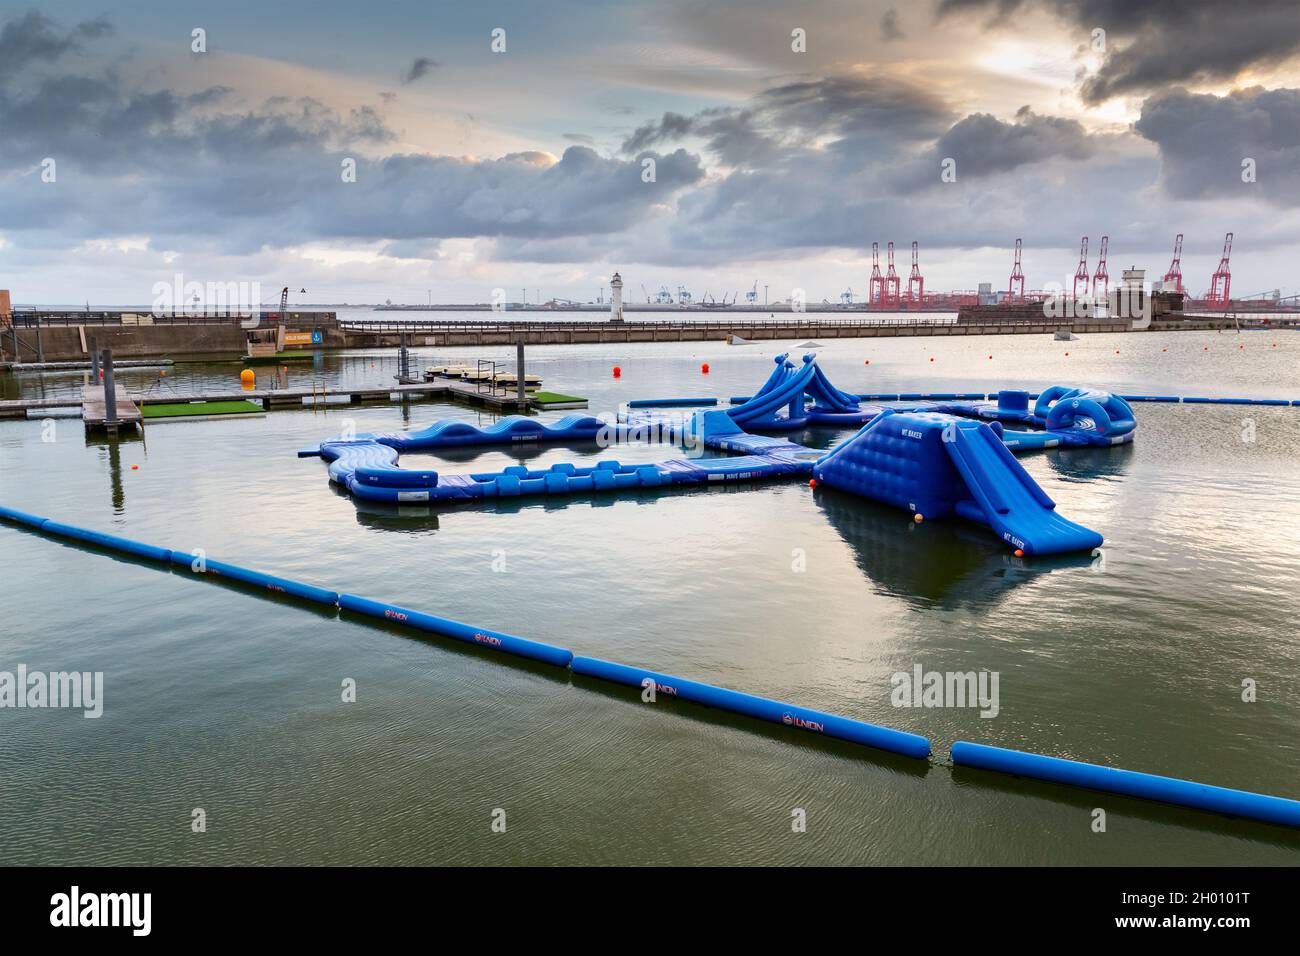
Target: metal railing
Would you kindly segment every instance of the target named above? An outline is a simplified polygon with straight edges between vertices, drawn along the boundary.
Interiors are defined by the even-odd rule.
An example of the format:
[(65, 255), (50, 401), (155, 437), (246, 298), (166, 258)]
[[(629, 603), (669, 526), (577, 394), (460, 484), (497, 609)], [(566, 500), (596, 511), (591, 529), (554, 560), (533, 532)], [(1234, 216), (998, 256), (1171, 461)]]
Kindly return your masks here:
[[(281, 321), (279, 312), (245, 313), (185, 313), (181, 312), (158, 315), (145, 310), (58, 311), (15, 309), (11, 314), (12, 325), (22, 328), (81, 326), (86, 325), (102, 326), (146, 327), (150, 325), (185, 326), (214, 326), (237, 325), (256, 317), (266, 324)], [(335, 312), (299, 312), (286, 314), (283, 321), (301, 324), (332, 323), (335, 319)], [(140, 317), (139, 321), (123, 321), (123, 316)]]
[(830, 327), (908, 327), (924, 325), (955, 325), (955, 316), (946, 316), (941, 318), (908, 320), (852, 317), (817, 319), (799, 319), (665, 320), (626, 320), (622, 322), (561, 320), (394, 320), (340, 321), (339, 326), (343, 331), (364, 333), (437, 332), (512, 332), (594, 331), (689, 330), (740, 331), (747, 329), (798, 329), (813, 330)]

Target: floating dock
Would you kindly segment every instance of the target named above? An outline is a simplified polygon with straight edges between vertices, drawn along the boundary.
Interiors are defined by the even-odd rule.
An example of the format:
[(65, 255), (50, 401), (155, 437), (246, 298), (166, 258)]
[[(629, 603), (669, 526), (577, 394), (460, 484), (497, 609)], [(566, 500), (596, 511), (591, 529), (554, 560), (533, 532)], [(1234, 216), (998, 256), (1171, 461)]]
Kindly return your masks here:
[(82, 407), (82, 416), (87, 428), (112, 432), (124, 427), (137, 427), (143, 419), (142, 413), (135, 403), (129, 398), (124, 390), (116, 390), (116, 399), (115, 418), (109, 419), (104, 386), (85, 386), (83, 390)]

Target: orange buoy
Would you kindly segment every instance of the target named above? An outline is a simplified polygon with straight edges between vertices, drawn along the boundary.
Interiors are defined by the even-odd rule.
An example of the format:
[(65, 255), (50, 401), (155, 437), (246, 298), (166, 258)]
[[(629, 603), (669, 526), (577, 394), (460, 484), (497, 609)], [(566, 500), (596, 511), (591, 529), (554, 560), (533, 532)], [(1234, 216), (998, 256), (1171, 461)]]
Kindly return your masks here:
[(255, 381), (255, 373), (252, 369), (246, 368), (240, 372), (240, 381), (245, 386), (252, 386)]
[(612, 370), (613, 377), (617, 378), (621, 376), (621, 366), (614, 366)]
[(809, 481), (809, 487), (815, 489), (817, 486), (817, 482), (816, 478), (811, 478)]
[(1068, 351), (1063, 354), (1067, 357), (1071, 354)]
[(140, 469), (138, 464), (134, 464), (131, 466), (131, 470), (136, 470)]
[(1025, 552), (1021, 549), (1017, 549), (1014, 551), (1014, 555), (1019, 558), (1024, 557)]
[(868, 360), (864, 360), (864, 365), (869, 365), (870, 363), (869, 358)]
[(988, 357), (989, 360), (992, 360), (994, 356), (990, 355)]
[(919, 513), (915, 513), (913, 517), (914, 522), (918, 524), (922, 522), (924, 519), (923, 515)]
[(710, 368), (709, 363), (703, 363), (701, 366), (701, 374), (709, 374)]
[(934, 357), (930, 357), (929, 361), (932, 363), (935, 361)]

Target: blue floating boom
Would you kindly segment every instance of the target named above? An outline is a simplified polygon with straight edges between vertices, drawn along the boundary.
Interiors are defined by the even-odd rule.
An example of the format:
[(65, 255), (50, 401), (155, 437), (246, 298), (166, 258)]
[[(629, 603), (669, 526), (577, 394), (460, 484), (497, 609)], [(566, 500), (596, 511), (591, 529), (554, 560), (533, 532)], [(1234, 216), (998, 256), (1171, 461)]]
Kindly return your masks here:
[(953, 764), (1012, 774), (1264, 821), (1292, 827), (1300, 827), (1300, 801), (1281, 797), (1231, 789), (1134, 771), (1130, 771), (962, 741), (957, 741), (952, 748)]
[(676, 407), (709, 406), (717, 405), (719, 400), (715, 397), (710, 398), (670, 398), (633, 400), (626, 403), (629, 408)]
[(394, 605), (375, 601), (349, 594), (338, 594), (338, 603), (341, 608), (394, 622), (480, 646), (538, 660), (562, 667), (568, 666), (574, 654), (567, 649), (453, 621)]
[(840, 739), (920, 759), (928, 757), (931, 751), (929, 740), (921, 736), (878, 726), (860, 721), (661, 673), (582, 656), (574, 656), (570, 663), (573, 672), (631, 686), (642, 687), (652, 680), (657, 692), (714, 707)]
[(187, 567), (195, 573), (205, 573), (221, 577), (225, 577), (278, 592), (332, 606), (338, 604), (338, 594), (334, 591), (222, 562), (204, 558), (200, 561), (194, 554), (172, 549), (171, 560), (174, 565)]
[(50, 519), (6, 507), (0, 506), (0, 519), (28, 526), (40, 530)]
[(38, 527), (44, 532), (89, 543), (100, 547), (118, 551), (134, 556), (167, 563), (171, 560), (171, 550), (120, 537), (48, 520)]

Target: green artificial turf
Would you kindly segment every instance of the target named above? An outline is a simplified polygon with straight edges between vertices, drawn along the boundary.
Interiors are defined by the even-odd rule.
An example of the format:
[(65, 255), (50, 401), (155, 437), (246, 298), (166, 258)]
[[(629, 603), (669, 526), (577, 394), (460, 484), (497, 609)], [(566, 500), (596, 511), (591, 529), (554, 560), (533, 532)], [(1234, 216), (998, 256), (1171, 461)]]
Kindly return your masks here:
[(261, 413), (265, 411), (261, 406), (249, 401), (233, 400), (228, 401), (176, 403), (144, 404), (141, 410), (144, 418), (170, 418), (177, 417)]
[(584, 402), (588, 399), (572, 396), (546, 391), (539, 391), (530, 396), (533, 403), (539, 405), (574, 402)]

